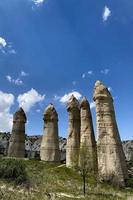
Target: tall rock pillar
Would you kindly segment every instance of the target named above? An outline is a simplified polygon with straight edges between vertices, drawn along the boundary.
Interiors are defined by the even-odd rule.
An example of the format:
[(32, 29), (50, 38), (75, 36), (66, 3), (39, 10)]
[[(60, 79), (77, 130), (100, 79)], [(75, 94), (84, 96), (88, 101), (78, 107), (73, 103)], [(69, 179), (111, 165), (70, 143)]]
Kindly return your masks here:
[(109, 91), (106, 86), (104, 86), (102, 82), (98, 81), (97, 81), (95, 85), (94, 92), (94, 100), (96, 104), (97, 129), (98, 135), (98, 139), (97, 143), (98, 147), (97, 149), (98, 155), (98, 164), (99, 176), (101, 180), (111, 181), (115, 184), (120, 185), (118, 186), (123, 186), (125, 185), (125, 181), (127, 178), (127, 171), (125, 157), (123, 150), (121, 141), (117, 125), (114, 108), (113, 103), (113, 99)]
[[(85, 157), (82, 159), (86, 158), (90, 169), (91, 170), (95, 172), (97, 172), (97, 157), (96, 142), (94, 132), (93, 126), (92, 117), (90, 109), (90, 106), (88, 100), (84, 97), (81, 102), (80, 105), (80, 116), (81, 120), (80, 143), (80, 147), (81, 153), (80, 158), (81, 160), (83, 156)], [(86, 154), (85, 155), (82, 155), (82, 152)]]
[(8, 153), (8, 157), (24, 158), (25, 154), (25, 124), (27, 120), (26, 117), (24, 110), (21, 108), (14, 114), (13, 119), (13, 126), (11, 136), (9, 142)]
[(45, 109), (44, 116), (44, 133), (41, 144), (40, 153), (41, 160), (49, 162), (60, 162), (60, 155), (59, 144), (58, 127), (58, 115), (53, 105), (51, 104)]
[(69, 167), (75, 167), (73, 166), (78, 165), (79, 148), (80, 144), (80, 112), (79, 103), (77, 99), (72, 95), (67, 104), (67, 108), (69, 121), (68, 128), (68, 134), (66, 150), (66, 166)]

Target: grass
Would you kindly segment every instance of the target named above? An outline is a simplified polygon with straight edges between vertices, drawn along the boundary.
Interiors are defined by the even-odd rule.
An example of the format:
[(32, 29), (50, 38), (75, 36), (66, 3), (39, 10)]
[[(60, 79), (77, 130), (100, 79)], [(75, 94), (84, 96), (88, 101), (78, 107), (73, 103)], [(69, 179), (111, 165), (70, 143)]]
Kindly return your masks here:
[[(133, 200), (133, 191), (130, 189), (126, 189), (120, 190), (109, 185), (101, 184), (96, 184), (93, 178), (89, 178), (87, 185), (87, 193), (86, 197), (83, 197), (82, 192), (82, 179), (77, 172), (65, 167), (65, 165), (50, 164), (39, 161), (28, 160), (24, 160), (23, 163), (25, 167), (25, 173), (26, 171), (28, 181), (26, 183), (19, 185), (14, 184), (13, 179), (0, 179), (0, 200), (21, 200), (19, 199), (26, 200), (45, 200), (49, 199), (62, 200), (79, 199), (90, 200), (125, 200), (132, 196)], [(9, 159), (4, 159), (7, 160)]]

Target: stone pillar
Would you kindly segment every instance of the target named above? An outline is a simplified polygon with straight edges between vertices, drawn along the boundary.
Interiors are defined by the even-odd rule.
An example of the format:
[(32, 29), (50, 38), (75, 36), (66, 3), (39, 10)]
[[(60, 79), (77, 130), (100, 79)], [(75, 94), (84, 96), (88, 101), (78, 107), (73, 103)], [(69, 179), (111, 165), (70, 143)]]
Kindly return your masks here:
[(120, 185), (118, 186), (123, 186), (125, 185), (125, 181), (128, 177), (126, 163), (121, 141), (117, 125), (115, 114), (113, 103), (113, 99), (109, 91), (106, 86), (105, 86), (101, 83), (103, 82), (97, 81), (95, 85), (94, 92), (94, 100), (96, 104), (97, 129), (98, 137), (97, 147), (98, 157), (98, 164), (99, 176), (101, 180), (111, 181), (115, 184)]
[(51, 104), (50, 103), (46, 109), (45, 108), (44, 117), (44, 133), (41, 144), (40, 153), (41, 160), (49, 162), (60, 162), (60, 155), (59, 144), (58, 127), (58, 115), (53, 105)]
[(14, 114), (13, 119), (13, 126), (11, 136), (9, 142), (8, 153), (8, 157), (24, 158), (25, 156), (25, 124), (27, 120), (24, 110), (21, 108)]
[(78, 165), (79, 148), (80, 144), (80, 112), (79, 103), (77, 99), (72, 95), (67, 104), (67, 108), (69, 119), (68, 130), (68, 134), (66, 150), (66, 166), (69, 167), (75, 167), (73, 166)]
[[(89, 169), (92, 171), (97, 172), (97, 159), (96, 142), (94, 132), (92, 118), (90, 107), (88, 100), (84, 97), (81, 102), (80, 105), (80, 117), (81, 121), (80, 142), (80, 157), (84, 156), (83, 160), (84, 159), (87, 159), (88, 161)], [(85, 153), (85, 155), (81, 155), (84, 153)], [(79, 159), (79, 163), (80, 165), (80, 161)], [(81, 158), (80, 158), (81, 160), (83, 159)]]

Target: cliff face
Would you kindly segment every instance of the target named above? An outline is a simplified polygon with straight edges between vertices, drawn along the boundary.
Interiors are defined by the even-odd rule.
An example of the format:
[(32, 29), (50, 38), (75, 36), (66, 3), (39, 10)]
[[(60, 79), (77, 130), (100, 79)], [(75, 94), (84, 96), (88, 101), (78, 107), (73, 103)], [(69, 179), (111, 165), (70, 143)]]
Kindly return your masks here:
[[(26, 157), (35, 158), (40, 158), (40, 148), (42, 137), (43, 136), (38, 136), (34, 135), (36, 136), (28, 136), (26, 137), (25, 146), (25, 151)], [(124, 154), (125, 152), (126, 159), (130, 165), (130, 163), (133, 163), (133, 140), (122, 141), (123, 146)], [(9, 144), (10, 134), (8, 133), (0, 133), (0, 154), (6, 155), (7, 154), (8, 144)], [(59, 145), (61, 153), (61, 159), (63, 162), (66, 158), (66, 138), (59, 137)]]
[(127, 161), (132, 161), (133, 163), (133, 140), (126, 140), (128, 141), (124, 141), (122, 142), (123, 148), (126, 158)]

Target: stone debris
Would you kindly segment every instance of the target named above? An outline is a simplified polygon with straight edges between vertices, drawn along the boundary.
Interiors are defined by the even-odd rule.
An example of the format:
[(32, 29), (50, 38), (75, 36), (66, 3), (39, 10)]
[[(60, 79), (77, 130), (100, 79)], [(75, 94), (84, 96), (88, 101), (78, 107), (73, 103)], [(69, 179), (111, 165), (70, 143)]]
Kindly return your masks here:
[(125, 184), (126, 179), (128, 178), (127, 174), (127, 170), (125, 158), (119, 133), (116, 120), (114, 108), (113, 103), (113, 99), (109, 91), (106, 86), (104, 86), (102, 82), (98, 81), (97, 81), (95, 85), (94, 92), (94, 100), (96, 104), (96, 108), (97, 128), (98, 138), (97, 143), (98, 163), (98, 167), (99, 175), (100, 179), (113, 182), (120, 186), (124, 186)]
[(27, 120), (24, 110), (21, 108), (14, 114), (13, 119), (13, 126), (11, 136), (9, 141), (8, 156), (9, 157), (24, 158), (25, 156), (25, 124)]
[(51, 104), (45, 109), (44, 116), (44, 133), (41, 144), (40, 151), (40, 156), (41, 160), (51, 162), (60, 162), (60, 154), (59, 145), (58, 128), (58, 115), (53, 105)]

